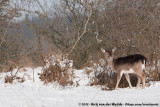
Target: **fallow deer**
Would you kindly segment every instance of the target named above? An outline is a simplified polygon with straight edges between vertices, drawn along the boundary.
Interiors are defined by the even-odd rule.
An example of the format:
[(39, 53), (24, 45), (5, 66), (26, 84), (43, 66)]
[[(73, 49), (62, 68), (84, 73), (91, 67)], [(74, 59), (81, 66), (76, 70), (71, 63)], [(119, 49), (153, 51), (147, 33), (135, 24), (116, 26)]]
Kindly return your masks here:
[(134, 74), (138, 75), (138, 80), (137, 84), (136, 89), (138, 89), (142, 78), (142, 86), (144, 90), (145, 88), (145, 77), (146, 79), (145, 72), (145, 67), (147, 59), (146, 57), (140, 54), (136, 54), (123, 57), (120, 57), (115, 59), (114, 57), (114, 53), (116, 49), (117, 48), (112, 49), (112, 51), (107, 51), (101, 48), (101, 50), (103, 53), (107, 62), (109, 67), (114, 71), (117, 72), (117, 82), (115, 88), (116, 89), (117, 89), (121, 78), (123, 74), (125, 75), (127, 82), (128, 80), (129, 88), (133, 88), (132, 87), (130, 80), (129, 73), (136, 73)]

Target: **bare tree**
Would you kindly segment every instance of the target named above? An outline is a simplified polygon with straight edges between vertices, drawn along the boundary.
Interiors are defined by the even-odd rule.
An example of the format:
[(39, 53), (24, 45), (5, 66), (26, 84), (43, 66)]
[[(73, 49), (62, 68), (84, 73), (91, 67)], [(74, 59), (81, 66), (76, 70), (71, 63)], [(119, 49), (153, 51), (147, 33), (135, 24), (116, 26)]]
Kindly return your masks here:
[[(48, 47), (42, 42), (47, 41), (51, 47), (49, 50), (51, 49), (55, 51), (59, 50), (64, 53), (71, 53), (69, 58), (73, 59), (76, 67), (80, 68), (89, 65), (91, 60), (96, 62), (103, 57), (102, 53), (100, 51), (100, 47), (105, 47), (110, 49), (117, 46), (117, 51), (116, 56), (120, 56), (122, 52), (124, 56), (129, 54), (140, 53), (145, 55), (149, 60), (149, 62), (152, 66), (153, 61), (157, 60), (156, 63), (158, 63), (159, 55), (159, 27), (159, 18), (160, 10), (159, 1), (157, 0), (152, 1), (142, 0), (134, 1), (136, 0), (112, 0), (114, 1), (106, 0), (93, 0), (93, 2), (89, 1), (79, 0), (62, 0), (58, 3), (52, 2), (51, 0), (47, 1), (53, 5), (48, 6), (45, 0), (44, 6), (39, 0), (34, 1), (28, 1), (32, 6), (36, 6), (38, 10), (34, 11), (29, 10), (25, 11), (30, 13), (28, 14), (36, 14), (37, 16), (38, 23), (35, 23), (34, 18), (31, 20), (29, 25), (34, 29), (34, 33), (37, 37), (37, 42), (39, 49), (39, 53), (43, 53), (44, 47)], [(76, 41), (79, 39), (85, 28), (85, 25), (89, 15), (90, 7), (92, 7), (92, 14), (90, 19), (87, 25), (86, 31), (77, 44)], [(72, 47), (75, 47), (73, 51), (71, 52)], [(76, 47), (73, 45), (76, 44)]]

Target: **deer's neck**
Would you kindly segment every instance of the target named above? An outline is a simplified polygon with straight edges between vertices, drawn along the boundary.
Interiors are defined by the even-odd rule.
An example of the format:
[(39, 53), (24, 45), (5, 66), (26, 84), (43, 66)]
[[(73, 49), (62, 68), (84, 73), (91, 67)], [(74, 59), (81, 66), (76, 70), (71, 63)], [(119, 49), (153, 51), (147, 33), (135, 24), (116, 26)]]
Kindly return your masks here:
[(112, 70), (116, 70), (114, 68), (114, 63), (116, 59), (111, 60), (113, 61), (108, 61), (108, 65)]

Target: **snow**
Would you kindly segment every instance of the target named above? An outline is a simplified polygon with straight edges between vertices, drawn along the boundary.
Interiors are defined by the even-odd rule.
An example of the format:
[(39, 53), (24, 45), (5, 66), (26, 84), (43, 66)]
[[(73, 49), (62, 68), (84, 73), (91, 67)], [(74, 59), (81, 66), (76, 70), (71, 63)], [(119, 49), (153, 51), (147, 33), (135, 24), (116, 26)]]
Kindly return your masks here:
[[(4, 83), (4, 76), (9, 75), (11, 74), (9, 73), (0, 73), (0, 103), (0, 107), (79, 107), (84, 106), (89, 107), (93, 107), (97, 106), (97, 104), (101, 107), (107, 107), (109, 106), (103, 106), (107, 104), (110, 106), (109, 107), (113, 107), (112, 104), (114, 104), (120, 107), (130, 107), (132, 104), (158, 104), (158, 106), (152, 106), (155, 107), (159, 107), (160, 105), (160, 82), (152, 82), (150, 86), (145, 89), (139, 88), (137, 91), (135, 88), (131, 89), (127, 88), (120, 88), (116, 90), (111, 91), (101, 90), (101, 88), (97, 86), (90, 86), (88, 85), (90, 80), (89, 76), (85, 73), (85, 70), (74, 70), (75, 77), (74, 82), (79, 84), (79, 86), (75, 87), (76, 86), (64, 88), (59, 87), (56, 83), (50, 83), (46, 85), (44, 85), (42, 81), (40, 81), (38, 73), (42, 73), (42, 67), (37, 67), (39, 68), (22, 68), (17, 74), (18, 76), (26, 78), (25, 79), (24, 83), (19, 83), (19, 82), (15, 80), (12, 84), (8, 83)], [(16, 69), (11, 73), (15, 74), (16, 70)], [(33, 79), (33, 71), (34, 73), (34, 82)], [(134, 107), (141, 107), (137, 106), (134, 105)], [(141, 106), (142, 107), (147, 107), (142, 105)], [(129, 105), (125, 104), (130, 104), (130, 106)]]
[(78, 83), (80, 86), (84, 86), (89, 85), (90, 80), (87, 74), (84, 73), (84, 70), (77, 70), (73, 73), (75, 73), (75, 77), (77, 78), (74, 79), (74, 83)]

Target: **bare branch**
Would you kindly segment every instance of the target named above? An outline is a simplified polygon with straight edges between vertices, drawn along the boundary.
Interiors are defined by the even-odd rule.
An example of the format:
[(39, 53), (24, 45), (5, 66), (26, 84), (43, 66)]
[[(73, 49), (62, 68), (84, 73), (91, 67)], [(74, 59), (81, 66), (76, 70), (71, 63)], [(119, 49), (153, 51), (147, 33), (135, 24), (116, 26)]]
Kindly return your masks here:
[(84, 31), (83, 32), (79, 37), (70, 51), (67, 56), (68, 57), (71, 53), (78, 43), (79, 41), (86, 32), (87, 30), (87, 26), (91, 16), (92, 12), (92, 6), (90, 9), (90, 12), (87, 20), (85, 24)]
[(2, 40), (0, 44), (0, 48), (2, 44), (3, 44), (4, 40), (4, 39), (8, 31), (11, 21), (10, 20), (6, 29), (2, 38)]

